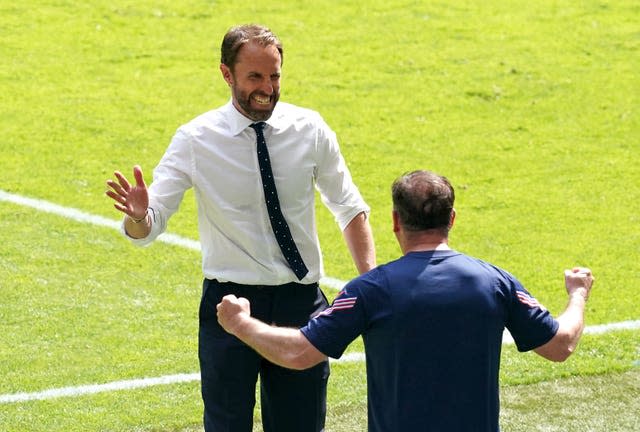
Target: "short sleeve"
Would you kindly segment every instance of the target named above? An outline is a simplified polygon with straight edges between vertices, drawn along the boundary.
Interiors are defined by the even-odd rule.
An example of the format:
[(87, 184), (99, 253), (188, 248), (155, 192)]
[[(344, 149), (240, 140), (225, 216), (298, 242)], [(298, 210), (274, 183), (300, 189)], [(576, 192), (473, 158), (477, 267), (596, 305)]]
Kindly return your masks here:
[(544, 306), (537, 301), (516, 279), (511, 277), (508, 281), (509, 300), (508, 305), (509, 305), (508, 316), (506, 326), (513, 338), (518, 350), (522, 352), (534, 349), (546, 343), (555, 336), (559, 326), (557, 321)]
[(349, 282), (337, 296), (330, 307), (312, 319), (301, 331), (313, 346), (326, 355), (333, 358), (339, 358), (351, 342), (365, 331), (367, 321), (364, 300), (361, 294), (359, 278)]

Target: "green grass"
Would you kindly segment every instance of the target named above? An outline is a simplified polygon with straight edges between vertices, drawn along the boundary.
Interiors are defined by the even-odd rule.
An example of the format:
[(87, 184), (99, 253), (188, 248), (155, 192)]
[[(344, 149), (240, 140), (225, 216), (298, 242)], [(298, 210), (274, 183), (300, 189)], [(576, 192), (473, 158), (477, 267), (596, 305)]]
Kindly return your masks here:
[[(566, 304), (561, 271), (575, 264), (590, 266), (598, 278), (587, 309), (587, 325), (638, 319), (640, 191), (640, 78), (640, 7), (632, 0), (562, 3), (551, 1), (421, 2), (400, 0), (222, 3), (207, 1), (75, 2), (60, 0), (0, 4), (0, 190), (45, 200), (112, 219), (119, 217), (104, 194), (106, 180), (116, 168), (128, 173), (139, 162), (148, 180), (176, 128), (199, 113), (225, 103), (230, 97), (218, 71), (219, 43), (227, 28), (240, 22), (261, 22), (270, 25), (286, 44), (282, 99), (319, 110), (337, 133), (352, 173), (369, 204), (380, 263), (400, 254), (391, 230), (389, 187), (394, 178), (408, 170), (426, 167), (448, 176), (456, 187), (458, 219), (450, 240), (455, 249), (497, 263), (513, 273), (555, 314)], [(116, 232), (0, 201), (0, 395), (197, 371), (197, 312), (201, 281), (198, 253), (160, 243), (142, 249), (133, 247)], [(505, 346), (501, 374), (503, 386), (502, 423), (504, 431), (625, 431), (638, 429), (640, 334), (637, 330), (585, 336), (576, 354), (564, 364), (552, 364)], [(199, 431), (201, 406), (197, 382), (85, 396), (0, 405), (0, 431)], [(334, 364), (329, 392), (328, 432), (365, 430), (366, 392), (364, 364)], [(318, 205), (319, 227), (327, 275), (346, 280), (356, 274), (332, 217)], [(197, 238), (194, 197), (189, 192), (169, 231), (193, 239)], [(349, 350), (363, 351), (359, 340)]]

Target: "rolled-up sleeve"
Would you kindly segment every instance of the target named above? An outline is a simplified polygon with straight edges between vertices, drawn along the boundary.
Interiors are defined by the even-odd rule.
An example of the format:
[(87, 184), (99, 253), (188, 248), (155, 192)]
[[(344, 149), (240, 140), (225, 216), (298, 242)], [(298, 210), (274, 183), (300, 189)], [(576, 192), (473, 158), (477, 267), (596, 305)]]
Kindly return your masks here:
[(152, 183), (149, 187), (149, 215), (151, 219), (151, 232), (144, 238), (136, 239), (128, 236), (124, 228), (124, 218), (121, 227), (121, 232), (134, 244), (138, 246), (146, 246), (153, 242), (159, 235), (166, 231), (169, 218), (178, 210), (186, 190), (192, 187), (193, 157), (192, 147), (189, 140), (190, 135), (180, 128), (174, 136), (167, 150), (154, 171)]
[(370, 208), (366, 203), (354, 182), (340, 150), (336, 135), (321, 118), (319, 118), (316, 139), (316, 149), (318, 156), (318, 164), (316, 172), (316, 187), (319, 191), (323, 203), (332, 213), (341, 230), (344, 230), (354, 217), (363, 212), (368, 216)]

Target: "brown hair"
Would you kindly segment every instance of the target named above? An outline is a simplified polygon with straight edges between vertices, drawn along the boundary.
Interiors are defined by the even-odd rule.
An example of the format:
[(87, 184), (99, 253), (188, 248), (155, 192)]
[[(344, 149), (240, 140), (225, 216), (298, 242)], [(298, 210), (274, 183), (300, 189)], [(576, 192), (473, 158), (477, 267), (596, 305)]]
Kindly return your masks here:
[(275, 45), (279, 52), (281, 57), (281, 65), (283, 60), (283, 48), (282, 44), (276, 35), (269, 29), (261, 25), (253, 24), (248, 24), (244, 25), (236, 26), (228, 30), (223, 39), (221, 46), (221, 63), (227, 65), (232, 71), (236, 62), (237, 56), (240, 49), (243, 45), (249, 42), (256, 42), (262, 46)]
[(392, 186), (393, 209), (398, 213), (400, 224), (408, 231), (420, 231), (432, 229), (444, 229), (447, 233), (452, 213), (455, 199), (454, 189), (446, 178), (425, 170), (417, 170), (405, 174), (396, 180)]

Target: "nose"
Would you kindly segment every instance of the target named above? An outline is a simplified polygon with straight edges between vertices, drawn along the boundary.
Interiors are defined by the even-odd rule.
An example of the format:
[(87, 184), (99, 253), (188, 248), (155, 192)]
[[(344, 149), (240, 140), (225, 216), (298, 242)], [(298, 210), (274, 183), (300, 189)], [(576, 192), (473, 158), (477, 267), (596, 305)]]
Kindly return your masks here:
[(272, 95), (274, 92), (274, 84), (270, 79), (266, 79), (261, 83), (260, 90), (263, 92), (267, 95)]

